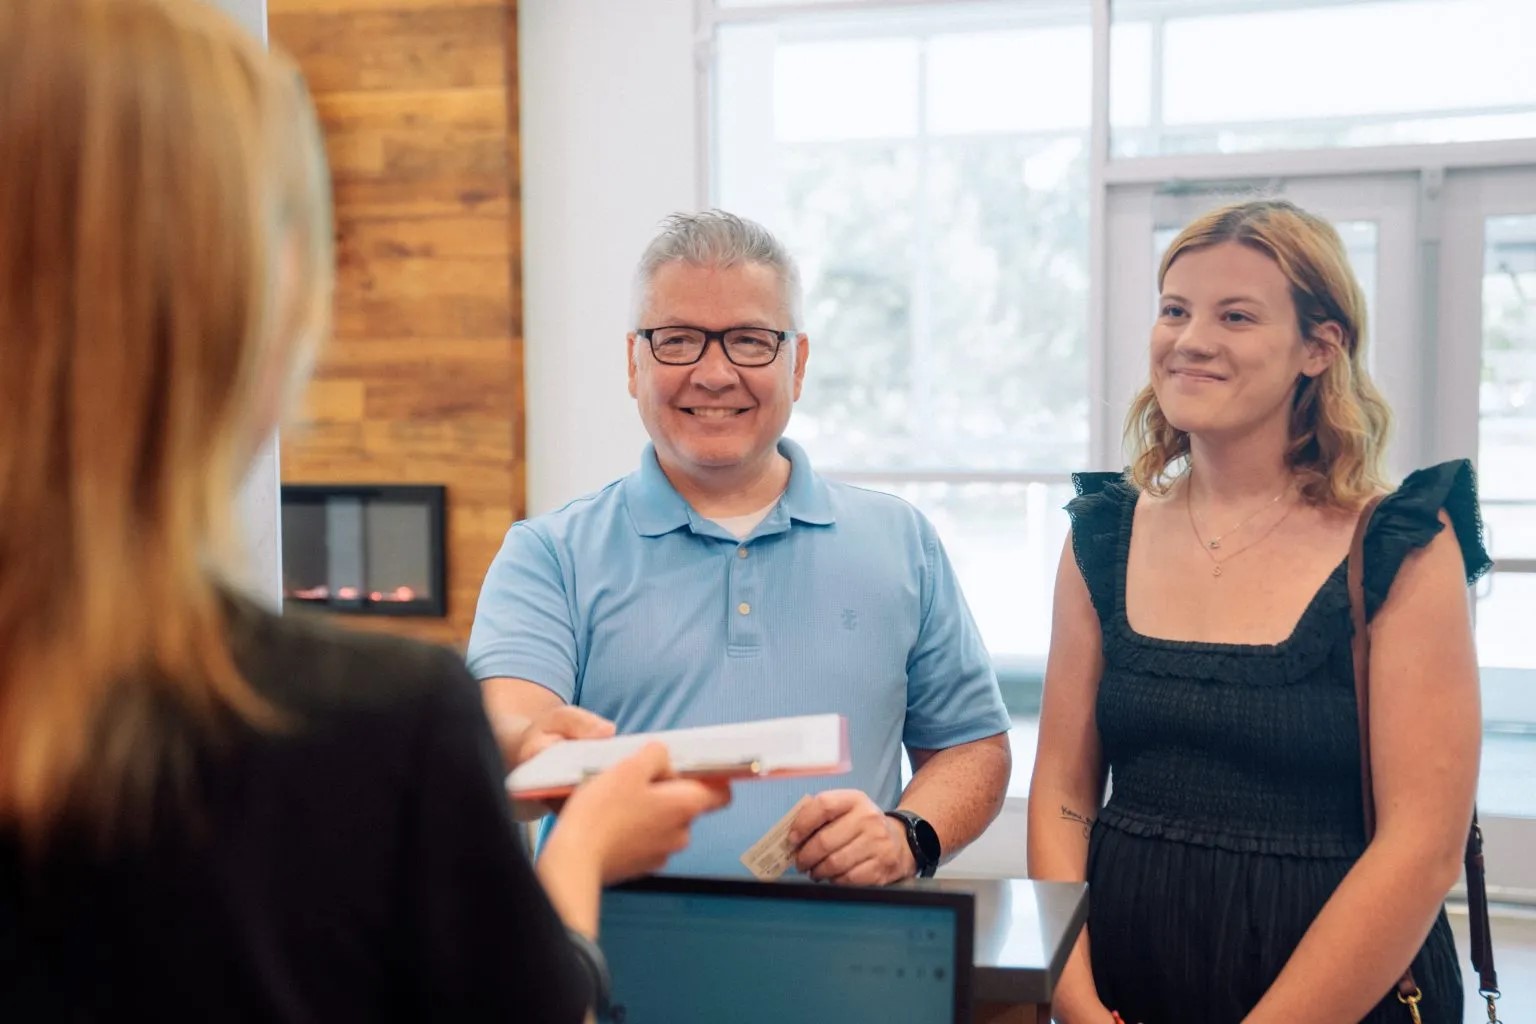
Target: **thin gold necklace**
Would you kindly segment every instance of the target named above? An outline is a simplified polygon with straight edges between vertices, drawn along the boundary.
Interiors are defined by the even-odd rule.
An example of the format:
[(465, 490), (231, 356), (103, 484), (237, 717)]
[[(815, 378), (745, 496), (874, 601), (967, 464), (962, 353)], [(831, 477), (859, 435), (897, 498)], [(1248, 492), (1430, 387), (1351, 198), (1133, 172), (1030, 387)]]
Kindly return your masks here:
[(1219, 558), (1214, 552), (1220, 547), (1220, 540), (1233, 533), (1266, 509), (1271, 507), (1291, 490), (1289, 485), (1273, 499), (1217, 538), (1208, 542), (1202, 538), (1192, 510), (1192, 480), (1186, 480), (1186, 508), (1192, 531), (1200, 546), (1213, 563), (1212, 576), (1218, 578), (1223, 575), (1223, 564), (1235, 558), (1268, 538), (1289, 516), (1295, 507), (1295, 502), (1288, 506), (1285, 512), (1256, 539), (1223, 558)]
[[(1290, 481), (1277, 495), (1219, 535), (1208, 541), (1201, 539), (1201, 543), (1213, 551), (1219, 549), (1223, 540), (1240, 529), (1257, 516), (1275, 504), (1290, 491)], [(1192, 476), (1186, 480), (1186, 504), (1189, 509), (1191, 523), (1198, 539), (1201, 533), (1196, 525), (1192, 509)]]

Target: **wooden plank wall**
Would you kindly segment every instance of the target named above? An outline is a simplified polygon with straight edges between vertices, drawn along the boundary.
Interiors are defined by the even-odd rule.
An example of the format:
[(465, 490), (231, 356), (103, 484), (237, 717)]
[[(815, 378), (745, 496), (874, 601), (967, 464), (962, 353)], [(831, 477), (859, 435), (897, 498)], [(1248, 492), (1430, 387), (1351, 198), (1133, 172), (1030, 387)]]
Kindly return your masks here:
[(518, 180), (516, 0), (268, 0), (270, 39), (296, 57), (310, 82), (325, 128), (334, 181), (339, 261), (335, 337), (322, 355), (301, 418), (281, 439), (282, 479), (291, 483), (442, 483), (448, 487), (448, 618), (356, 618), (356, 624), (453, 644), (466, 643), (481, 580), (507, 527), (524, 512), (520, 228)]

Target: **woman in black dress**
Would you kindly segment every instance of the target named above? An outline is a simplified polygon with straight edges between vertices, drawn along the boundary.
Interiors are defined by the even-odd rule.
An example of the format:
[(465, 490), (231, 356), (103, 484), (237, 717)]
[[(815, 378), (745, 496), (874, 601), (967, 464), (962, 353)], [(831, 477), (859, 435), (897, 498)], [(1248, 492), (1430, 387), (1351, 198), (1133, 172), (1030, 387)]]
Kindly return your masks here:
[(1282, 201), (1229, 205), (1197, 220), (1172, 243), (1159, 269), (1160, 306), (1150, 345), (1150, 380), (1127, 417), (1133, 463), (1125, 474), (1080, 474), (1056, 588), (1054, 622), (1029, 810), (1029, 863), (1032, 877), (1090, 881), (1090, 921), (1063, 978), (1055, 1006), (1058, 1021), (1176, 1023), (1410, 1021), (1392, 988), (1410, 962), (1423, 993), (1422, 1017), (1435, 1024), (1462, 1019), (1461, 977), (1442, 901), (1457, 876), (1475, 794), (1481, 727), (1467, 584), (1487, 569), (1471, 466), (1458, 461), (1415, 472), (1382, 502), (1367, 528), (1363, 574), (1371, 635), (1371, 722), (1377, 835), (1365, 844), (1345, 562), (1361, 505), (1385, 489), (1381, 462), (1390, 414), (1365, 372), (1363, 297), (1332, 226)]
[(453, 652), (390, 638), (352, 635), (276, 615), (240, 596), (228, 543), (237, 484), (272, 431), (327, 325), (332, 275), (331, 225), (321, 137), (296, 69), (249, 38), (204, 0), (0, 0), (0, 639), (0, 1021), (160, 1020), (164, 1021), (581, 1021), (600, 978), (593, 946), (601, 884), (657, 867), (686, 842), (691, 820), (726, 797), (696, 782), (668, 778), (665, 749), (654, 746), (586, 785), (568, 801), (535, 873), (517, 839), (479, 689)]

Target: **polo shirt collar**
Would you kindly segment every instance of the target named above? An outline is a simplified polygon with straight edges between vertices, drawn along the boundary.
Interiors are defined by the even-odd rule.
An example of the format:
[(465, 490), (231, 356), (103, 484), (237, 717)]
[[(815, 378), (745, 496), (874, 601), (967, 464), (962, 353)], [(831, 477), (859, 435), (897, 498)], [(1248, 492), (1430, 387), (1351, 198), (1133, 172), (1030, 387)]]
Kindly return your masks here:
[(785, 438), (780, 438), (777, 449), (791, 461), (791, 473), (782, 504), (790, 519), (814, 525), (832, 525), (835, 521), (827, 484), (812, 469), (808, 456), (798, 444)]
[[(625, 479), (626, 503), (636, 530), (641, 536), (656, 537), (693, 525), (697, 517), (672, 485), (660, 467), (653, 444), (647, 443), (639, 467)], [(807, 455), (799, 445), (785, 438), (778, 441), (778, 451), (791, 461), (790, 479), (780, 504), (788, 519), (815, 525), (830, 525), (835, 521), (827, 485), (812, 469)]]
[(639, 534), (649, 537), (660, 536), (690, 524), (689, 507), (671, 484), (660, 467), (653, 444), (647, 443), (643, 452), (639, 468), (627, 477), (624, 484), (626, 501), (634, 526)]

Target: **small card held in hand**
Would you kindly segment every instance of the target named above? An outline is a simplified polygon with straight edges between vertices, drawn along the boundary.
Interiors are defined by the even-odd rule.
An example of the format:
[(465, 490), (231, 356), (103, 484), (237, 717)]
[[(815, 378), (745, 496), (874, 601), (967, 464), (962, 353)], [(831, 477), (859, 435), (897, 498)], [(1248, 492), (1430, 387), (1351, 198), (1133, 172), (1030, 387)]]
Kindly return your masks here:
[(788, 813), (769, 829), (767, 833), (755, 843), (739, 859), (757, 879), (763, 881), (777, 880), (793, 864), (797, 848), (789, 843), (788, 836), (793, 820), (808, 800), (809, 796), (801, 798)]

